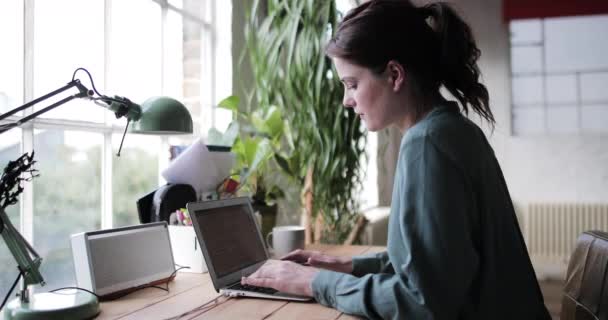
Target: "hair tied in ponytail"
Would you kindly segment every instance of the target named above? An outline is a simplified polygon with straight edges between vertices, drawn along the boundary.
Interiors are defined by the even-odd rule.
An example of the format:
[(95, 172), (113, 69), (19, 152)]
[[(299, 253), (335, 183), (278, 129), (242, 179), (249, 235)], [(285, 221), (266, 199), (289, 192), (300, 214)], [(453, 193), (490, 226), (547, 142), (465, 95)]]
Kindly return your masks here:
[(432, 18), (433, 16), (433, 12), (432, 8), (428, 5), (425, 6), (416, 8), (421, 17), (424, 19)]
[(437, 13), (433, 6), (433, 4), (429, 4), (424, 6), (416, 8), (416, 10), (421, 18), (430, 29), (434, 31), (437, 31), (436, 25), (437, 21)]

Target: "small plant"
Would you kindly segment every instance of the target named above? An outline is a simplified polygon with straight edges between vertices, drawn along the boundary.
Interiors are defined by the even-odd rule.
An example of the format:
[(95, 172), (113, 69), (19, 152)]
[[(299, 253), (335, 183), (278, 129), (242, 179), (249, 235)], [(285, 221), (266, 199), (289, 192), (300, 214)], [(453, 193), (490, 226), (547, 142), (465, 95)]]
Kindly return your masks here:
[(278, 199), (284, 196), (283, 190), (268, 177), (276, 167), (274, 161), (282, 153), (281, 146), (288, 135), (288, 127), (282, 116), (281, 112), (276, 106), (251, 112), (247, 110), (243, 111), (238, 109), (239, 101), (238, 96), (230, 96), (221, 101), (218, 106), (231, 111), (233, 115), (233, 120), (224, 134), (213, 128), (209, 130), (208, 137), (208, 144), (228, 145), (232, 147), (232, 151), (236, 156), (236, 161), (232, 177), (240, 183), (239, 190), (251, 195), (254, 205), (264, 205), (271, 206), (275, 204)]

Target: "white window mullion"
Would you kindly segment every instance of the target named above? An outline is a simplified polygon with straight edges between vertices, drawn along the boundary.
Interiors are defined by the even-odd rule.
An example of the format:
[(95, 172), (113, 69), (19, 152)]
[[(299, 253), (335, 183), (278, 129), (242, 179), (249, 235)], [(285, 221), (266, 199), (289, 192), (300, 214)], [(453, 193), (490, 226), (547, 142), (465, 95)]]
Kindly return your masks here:
[(161, 91), (162, 95), (166, 95), (166, 85), (165, 76), (167, 73), (165, 67), (168, 65), (165, 60), (167, 59), (168, 55), (167, 53), (168, 49), (166, 44), (167, 34), (168, 32), (167, 27), (167, 23), (168, 9), (166, 4), (161, 6), (161, 32), (160, 36), (161, 50), (161, 57), (160, 61), (161, 61), (160, 71)]
[[(168, 56), (167, 51), (168, 49), (166, 43), (167, 43), (166, 39), (168, 30), (167, 29), (167, 23), (168, 9), (166, 0), (161, 2), (161, 35), (160, 33), (161, 41), (161, 94), (166, 95), (165, 66), (168, 65), (165, 60)], [(164, 185), (166, 181), (161, 174), (164, 169), (168, 167), (169, 161), (165, 155), (169, 147), (168, 137), (164, 136), (161, 136), (161, 140), (158, 161), (158, 186)]]
[[(34, 99), (33, 94), (33, 85), (34, 73), (33, 75), (34, 55), (33, 49), (34, 39), (34, 0), (24, 0), (24, 59), (23, 80), (24, 82), (23, 101), (28, 102)], [(32, 244), (34, 240), (33, 227), (33, 218), (34, 214), (33, 201), (33, 183), (25, 183), (21, 204), (21, 219), (20, 227), (22, 235)], [(22, 152), (30, 152), (33, 150), (34, 130), (32, 125), (22, 126)], [(32, 113), (32, 107), (24, 111), (24, 116)]]
[(209, 15), (211, 26), (212, 26), (210, 34), (211, 38), (211, 60), (210, 71), (212, 80), (210, 84), (211, 102), (211, 109), (212, 127), (216, 127), (216, 109), (215, 107), (218, 101), (216, 95), (217, 88), (216, 84), (218, 80), (216, 67), (217, 61), (217, 53), (218, 49), (217, 32), (218, 28), (217, 24), (216, 11), (216, 0), (208, 0), (210, 3), (210, 5), (206, 7), (210, 10), (211, 14)]
[[(108, 129), (104, 134), (101, 159), (102, 164), (101, 181), (101, 229), (113, 228), (113, 200), (112, 177), (113, 156), (112, 143), (112, 123), (111, 112), (104, 112), (105, 125)], [(105, 0), (104, 3), (104, 91), (108, 88), (108, 83), (110, 78), (109, 71), (110, 50), (111, 24), (111, 6), (112, 0)]]

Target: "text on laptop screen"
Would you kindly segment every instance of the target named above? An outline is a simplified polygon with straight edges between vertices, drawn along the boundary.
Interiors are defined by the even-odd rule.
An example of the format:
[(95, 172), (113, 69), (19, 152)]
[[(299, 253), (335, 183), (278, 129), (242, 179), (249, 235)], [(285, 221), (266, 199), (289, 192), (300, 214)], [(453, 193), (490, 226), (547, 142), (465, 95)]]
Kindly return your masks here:
[(196, 212), (197, 218), (203, 239), (206, 245), (214, 269), (218, 277), (221, 277), (267, 259), (264, 248), (258, 234), (257, 227), (247, 205), (238, 205), (204, 210)]

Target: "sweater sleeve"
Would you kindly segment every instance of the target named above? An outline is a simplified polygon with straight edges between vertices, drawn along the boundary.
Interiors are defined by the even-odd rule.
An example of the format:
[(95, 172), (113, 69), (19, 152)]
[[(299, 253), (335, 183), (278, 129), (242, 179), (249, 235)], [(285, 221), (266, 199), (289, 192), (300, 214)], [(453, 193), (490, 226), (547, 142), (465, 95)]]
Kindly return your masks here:
[(378, 253), (369, 255), (365, 255), (353, 257), (353, 270), (352, 274), (358, 277), (371, 273), (394, 273), (391, 265), (386, 251)]
[(389, 230), (388, 253), (395, 273), (371, 273), (361, 277), (322, 270), (313, 281), (312, 287), (315, 298), (322, 304), (336, 308), (343, 312), (373, 319), (457, 319), (465, 305), (478, 269), (479, 259), (472, 234), (475, 230), (473, 221), (474, 202), (470, 186), (461, 170), (426, 137), (420, 137), (403, 144), (400, 152), (392, 202), (393, 210)]

